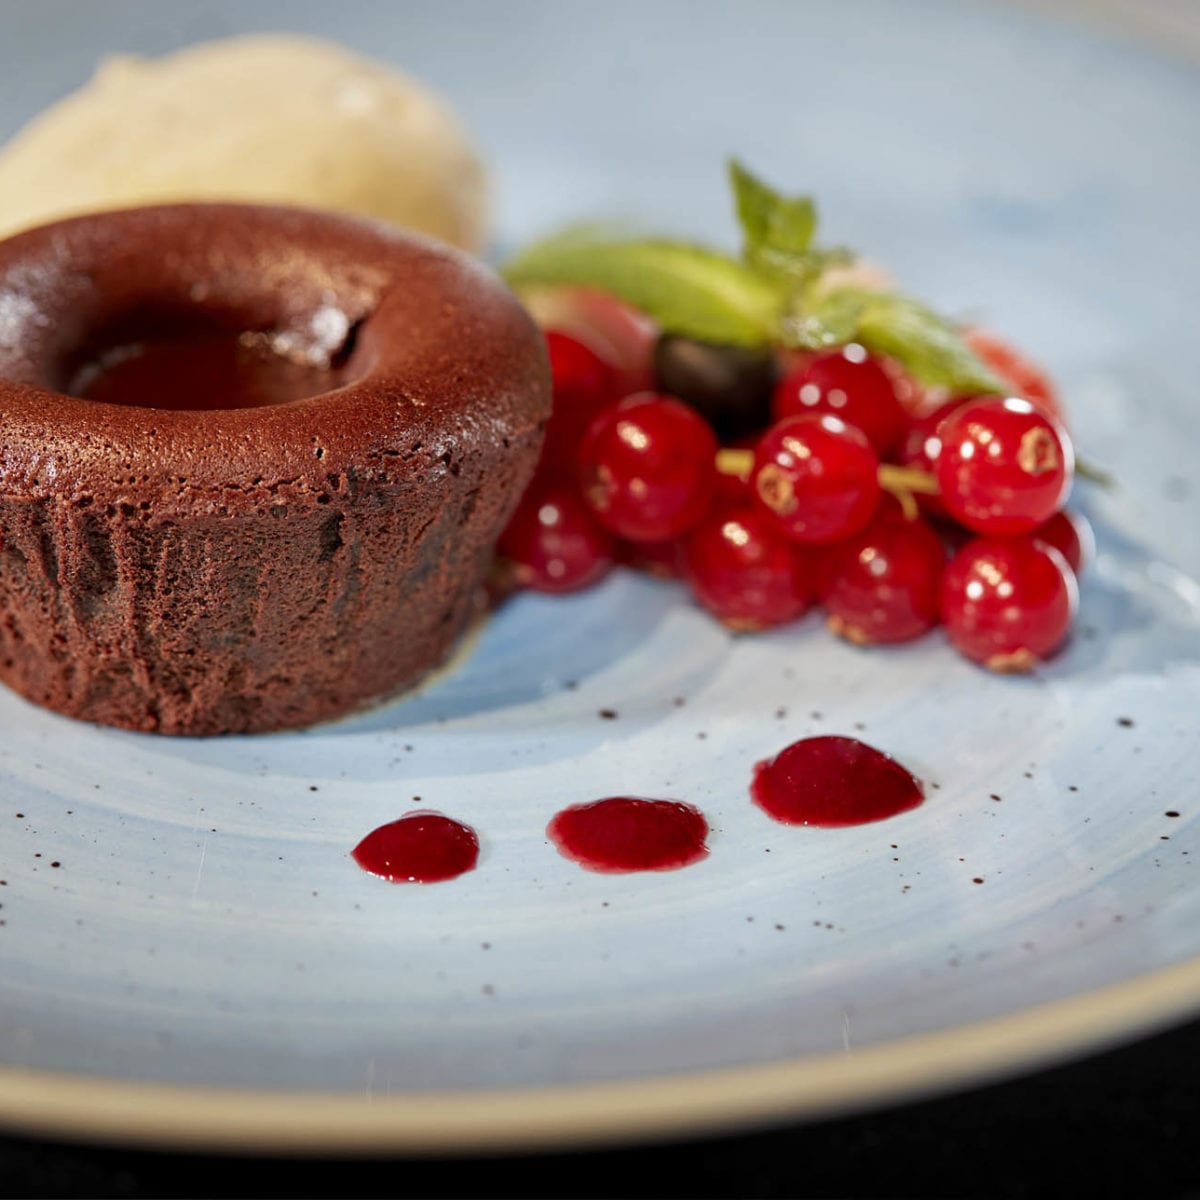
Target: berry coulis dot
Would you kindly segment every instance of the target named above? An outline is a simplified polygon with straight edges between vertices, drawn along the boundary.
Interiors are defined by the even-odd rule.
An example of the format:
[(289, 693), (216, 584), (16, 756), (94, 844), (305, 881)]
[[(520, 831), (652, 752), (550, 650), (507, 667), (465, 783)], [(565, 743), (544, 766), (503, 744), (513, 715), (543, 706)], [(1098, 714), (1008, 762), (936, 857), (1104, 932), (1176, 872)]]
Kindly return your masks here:
[(476, 867), (479, 851), (479, 838), (471, 827), (440, 814), (429, 812), (416, 812), (382, 826), (365, 836), (352, 851), (352, 858), (367, 872), (393, 882), (433, 883), (452, 879)]
[(612, 797), (565, 808), (555, 815), (545, 830), (561, 854), (589, 870), (604, 873), (673, 870), (698, 862), (707, 856), (708, 823), (699, 809), (680, 801), (622, 797)]
[(757, 763), (754, 770), (750, 794), (755, 804), (774, 819), (786, 824), (825, 827), (843, 827), (883, 820), (919, 806), (924, 797), (921, 782), (890, 756), (856, 739), (840, 736), (819, 736), (794, 742), (773, 758)]

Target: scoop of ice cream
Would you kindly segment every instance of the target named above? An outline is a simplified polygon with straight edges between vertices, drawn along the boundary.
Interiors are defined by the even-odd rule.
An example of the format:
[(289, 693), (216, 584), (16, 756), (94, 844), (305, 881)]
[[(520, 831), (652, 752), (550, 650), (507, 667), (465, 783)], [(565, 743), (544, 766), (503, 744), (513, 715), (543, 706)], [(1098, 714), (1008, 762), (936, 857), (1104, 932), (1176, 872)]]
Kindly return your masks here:
[(270, 202), (339, 210), (374, 217), (433, 234), (469, 250), (479, 250), (485, 234), (486, 196), (484, 169), (460, 125), (444, 103), (408, 76), (316, 39), (263, 35), (200, 44), (160, 59), (121, 57), (104, 62), (92, 80), (29, 123), (0, 153), (0, 236), (65, 216), (89, 211), (195, 199)]

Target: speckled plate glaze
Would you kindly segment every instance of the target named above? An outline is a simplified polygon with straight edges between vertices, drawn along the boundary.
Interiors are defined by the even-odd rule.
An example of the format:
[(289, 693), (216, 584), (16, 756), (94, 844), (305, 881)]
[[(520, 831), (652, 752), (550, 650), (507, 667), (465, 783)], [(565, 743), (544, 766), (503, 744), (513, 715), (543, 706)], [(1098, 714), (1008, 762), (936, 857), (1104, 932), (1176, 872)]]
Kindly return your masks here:
[[(1200, 204), (1200, 70), (1109, 34), (998, 5), (850, 0), (828, 5), (545, 4), (404, 7), (281, 3), (123, 3), (0, 11), (0, 125), (13, 127), (81, 75), (100, 49), (156, 50), (242, 28), (294, 27), (335, 36), (426, 75), (460, 104), (498, 168), (502, 236), (509, 245), (563, 218), (618, 209), (706, 236), (730, 238), (720, 159), (734, 149), (769, 176), (821, 195), (831, 237), (864, 247), (945, 308), (981, 315), (1047, 360), (1063, 384), (1086, 454), (1116, 472), (1120, 487), (1080, 497), (1099, 528), (1100, 559), (1084, 583), (1080, 631), (1067, 652), (1032, 679), (993, 678), (960, 661), (937, 635), (909, 648), (865, 653), (831, 639), (815, 620), (770, 636), (732, 639), (669, 586), (624, 574), (575, 599), (519, 598), (483, 629), (453, 669), (417, 695), (359, 718), (292, 736), (175, 741), (77, 725), (0, 694), (0, 1116), (9, 1125), (121, 1139), (266, 1147), (446, 1149), (637, 1136), (835, 1110), (1013, 1070), (1125, 1036), (1200, 1008), (1200, 524), (1196, 486)], [(925, 806), (883, 824), (830, 831), (775, 826), (746, 797), (752, 762), (815, 731), (857, 734), (894, 754), (930, 784)], [(543, 828), (560, 805), (624, 792), (691, 800), (713, 823), (709, 859), (679, 872), (627, 877), (588, 874), (553, 852)], [(483, 841), (479, 870), (447, 885), (394, 887), (358, 871), (347, 854), (364, 832), (415, 807), (436, 808), (475, 825)]]

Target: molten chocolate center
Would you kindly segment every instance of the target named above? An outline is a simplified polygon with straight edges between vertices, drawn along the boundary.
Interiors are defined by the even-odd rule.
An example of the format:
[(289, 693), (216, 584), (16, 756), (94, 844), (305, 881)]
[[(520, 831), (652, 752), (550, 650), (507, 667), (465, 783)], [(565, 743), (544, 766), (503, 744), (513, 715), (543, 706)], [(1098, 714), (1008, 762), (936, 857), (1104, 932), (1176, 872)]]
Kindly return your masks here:
[(282, 354), (268, 334), (207, 331), (123, 343), (108, 348), (76, 370), (67, 391), (80, 398), (142, 408), (194, 411), (249, 408), (282, 404), (331, 391), (346, 382), (342, 368)]

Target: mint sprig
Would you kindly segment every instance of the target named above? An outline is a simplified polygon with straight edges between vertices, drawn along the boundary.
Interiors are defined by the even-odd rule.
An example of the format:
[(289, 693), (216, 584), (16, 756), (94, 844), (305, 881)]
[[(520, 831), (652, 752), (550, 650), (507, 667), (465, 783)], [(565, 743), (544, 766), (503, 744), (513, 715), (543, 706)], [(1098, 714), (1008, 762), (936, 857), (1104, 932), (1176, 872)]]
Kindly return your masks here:
[(594, 227), (569, 229), (526, 248), (503, 267), (504, 278), (519, 291), (523, 286), (556, 283), (585, 284), (607, 291), (651, 316), (664, 330), (711, 342), (748, 346), (760, 346), (774, 341), (786, 295), (779, 284), (729, 255), (700, 246), (663, 239), (630, 239), (608, 234)]
[(569, 229), (530, 246), (508, 262), (501, 272), (514, 288), (551, 284), (584, 284), (605, 290), (650, 315), (664, 331), (714, 343), (748, 346), (778, 345), (817, 350), (857, 340), (872, 352), (897, 359), (920, 383), (960, 392), (1003, 391), (1004, 385), (968, 347), (957, 325), (910, 297), (852, 287), (822, 287), (822, 278), (831, 266), (853, 262), (850, 250), (817, 246), (818, 211), (811, 196), (788, 196), (772, 188), (736, 160), (729, 161), (729, 176), (743, 241), (741, 260), (717, 250), (669, 239), (637, 238), (592, 226)]
[(989, 393), (1006, 391), (1007, 385), (979, 359), (966, 343), (958, 326), (912, 298), (901, 294), (846, 287), (832, 288), (798, 308), (784, 324), (782, 335), (785, 343), (812, 350), (855, 340), (872, 353), (896, 360), (921, 384), (945, 388), (954, 393)]
[(954, 393), (1004, 393), (1009, 386), (982, 362), (966, 343), (958, 326), (917, 301), (899, 294), (877, 294), (869, 299), (859, 317), (854, 338), (875, 354), (894, 358), (919, 382), (927, 386), (941, 386)]
[(746, 263), (766, 275), (787, 279), (807, 278), (811, 271), (812, 261), (810, 250), (818, 219), (815, 202), (808, 196), (785, 197), (756, 177), (736, 160), (730, 160), (728, 168), (737, 218), (743, 233), (743, 258)]

